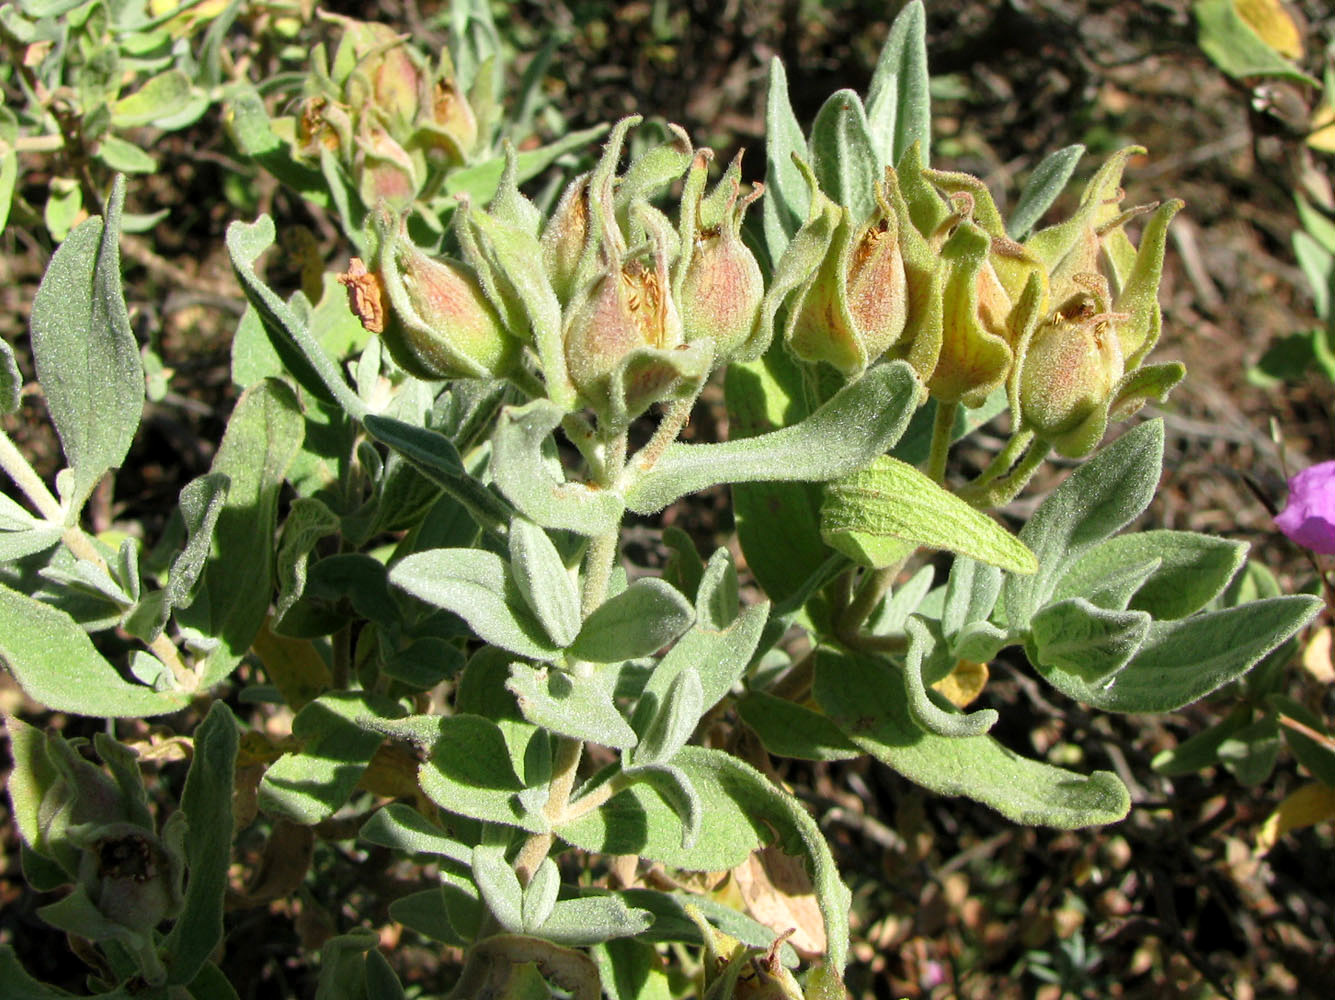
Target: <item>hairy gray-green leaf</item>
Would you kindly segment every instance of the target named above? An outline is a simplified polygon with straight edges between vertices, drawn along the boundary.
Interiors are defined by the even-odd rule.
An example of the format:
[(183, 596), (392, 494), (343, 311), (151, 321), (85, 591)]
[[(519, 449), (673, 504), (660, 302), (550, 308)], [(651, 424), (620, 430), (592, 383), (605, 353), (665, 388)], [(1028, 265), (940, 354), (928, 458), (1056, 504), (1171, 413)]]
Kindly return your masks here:
[(940, 794), (963, 795), (990, 806), (1016, 823), (1071, 829), (1113, 822), (1125, 817), (1131, 806), (1128, 791), (1110, 771), (1085, 776), (1020, 756), (986, 735), (955, 739), (927, 733), (909, 715), (906, 675), (886, 662), (869, 657), (822, 651), (817, 654), (814, 692), (818, 700), (854, 743), (918, 784)]
[(230, 486), (213, 533), (211, 553), (190, 607), (176, 611), (178, 622), (220, 642), (199, 668), (201, 686), (207, 687), (225, 678), (247, 652), (267, 613), (273, 590), (274, 532), (278, 499), (287, 469), (302, 445), (304, 421), (294, 392), (283, 382), (267, 379), (246, 390), (236, 404), (210, 471), (227, 477)]
[(681, 636), (694, 622), (694, 609), (682, 594), (665, 581), (655, 578), (642, 578), (602, 604), (589, 615), (569, 651), (572, 656), (598, 663), (610, 663), (647, 656)]
[[(1335, 745), (1328, 739), (1322, 742), (1285, 725), (1284, 735), (1296, 760), (1325, 785), (1335, 788)], [(1327, 737), (1331, 735), (1323, 718), (1304, 705), (1284, 695), (1272, 693), (1266, 699), (1270, 708), (1279, 714), (1298, 721), (1316, 733)]]
[(429, 939), (458, 947), (466, 946), (467, 941), (454, 927), (450, 919), (443, 887), (429, 889), (399, 897), (389, 904), (388, 913), (390, 919)]
[(391, 803), (376, 811), (358, 831), (358, 839), (407, 853), (442, 857), (471, 867), (472, 848), (451, 837), (447, 832), (429, 820), (413, 807), (399, 803)]
[[(721, 755), (696, 747), (684, 747), (674, 761), (699, 796), (701, 822), (697, 842), (689, 849), (682, 848), (685, 825), (674, 807), (666, 802), (648, 781), (632, 784), (599, 808), (559, 827), (555, 831), (560, 838), (579, 848), (609, 854), (633, 854), (678, 868), (694, 871), (717, 871), (737, 866), (754, 850), (770, 839), (770, 829), (744, 805), (746, 795), (734, 793), (735, 778), (721, 766)], [(608, 769), (588, 781), (586, 791), (609, 779), (616, 769)]]
[(553, 669), (535, 669), (525, 664), (517, 663), (510, 666), (511, 677), (506, 686), (516, 697), (520, 711), (528, 721), (560, 735), (619, 749), (635, 746), (637, 735), (617, 709), (607, 684), (615, 679), (609, 675), (579, 676)]
[(525, 788), (548, 780), (538, 769), (526, 774), (527, 782), (515, 772), (509, 748), (500, 727), (493, 720), (470, 714), (458, 714), (434, 720), (437, 734), (429, 759), (419, 768), (418, 777), (423, 791), (437, 804), (452, 812), (477, 819), (519, 827), (533, 833), (546, 833), (549, 825), (541, 812), (528, 809), (518, 797)]
[(586, 946), (618, 938), (638, 936), (653, 923), (653, 915), (647, 910), (629, 907), (621, 897), (612, 895), (568, 899), (557, 902), (538, 932), (541, 937), (568, 947)]
[(726, 629), (736, 617), (739, 609), (739, 583), (737, 570), (730, 551), (725, 547), (719, 547), (711, 557), (702, 574), (696, 593), (696, 618), (706, 627), (718, 630)]
[(792, 236), (807, 216), (810, 202), (810, 189), (794, 161), (794, 155), (805, 160), (810, 156), (805, 137), (791, 106), (785, 68), (778, 56), (771, 58), (766, 109), (766, 195), (762, 202), (763, 226), (770, 261), (778, 261)]
[(224, 896), (227, 890), (233, 826), (232, 798), (239, 733), (235, 718), (223, 702), (215, 702), (194, 735), (194, 753), (181, 796), (181, 809), (188, 823), (186, 850), (189, 877), (186, 883), (184, 908), (165, 941), (169, 985), (183, 985), (191, 983), (222, 940)]
[(928, 165), (931, 134), (930, 99), (925, 34), (925, 18), (923, 4), (915, 1), (904, 6), (896, 18), (881, 52), (867, 92), (866, 114), (873, 143), (880, 165), (897, 166), (905, 152), (915, 141), (920, 143), (922, 162)]
[(942, 634), (953, 639), (968, 625), (985, 620), (991, 614), (1001, 587), (1001, 573), (996, 567), (965, 557), (957, 557), (952, 564), (947, 583), (945, 598), (940, 620)]
[(555, 905), (560, 887), (561, 879), (559, 868), (551, 857), (546, 857), (523, 890), (522, 907), (522, 922), (528, 933), (536, 932), (550, 916)]
[(1226, 737), (1220, 744), (1217, 750), (1218, 758), (1243, 786), (1254, 786), (1267, 779), (1273, 770), (1283, 743), (1278, 720), (1274, 715), (1266, 714)]
[(810, 139), (811, 165), (822, 192), (848, 211), (855, 231), (869, 220), (876, 208), (875, 186), (881, 179), (882, 172), (861, 100), (854, 91), (845, 89), (829, 95), (813, 122)]
[(926, 626), (919, 618), (909, 618), (907, 627), (910, 643), (903, 670), (908, 710), (911, 717), (921, 728), (934, 735), (954, 739), (976, 737), (988, 732), (999, 718), (998, 711), (988, 708), (965, 714), (953, 708), (941, 697), (928, 689), (923, 674), (924, 662), (932, 652), (934, 640)]
[(293, 501), (282, 529), (282, 535), (277, 554), (276, 571), (278, 594), (275, 604), (274, 621), (280, 623), (286, 614), (301, 597), (306, 585), (308, 560), (316, 545), (324, 538), (337, 532), (340, 525), (339, 518), (319, 499), (312, 497), (297, 497)]
[(542, 528), (522, 516), (511, 521), (508, 537), (511, 575), (525, 600), (554, 643), (561, 648), (571, 646), (581, 626), (580, 596), (575, 583), (551, 540)]
[(861, 378), (841, 389), (825, 404), (799, 423), (749, 438), (718, 444), (672, 444), (650, 470), (634, 472), (626, 496), (627, 507), (636, 513), (653, 514), (681, 496), (721, 483), (793, 481), (824, 482), (854, 472), (885, 451), (900, 436), (917, 402), (919, 386), (912, 369), (902, 361), (873, 366)]
[(1218, 749), (1225, 740), (1248, 724), (1252, 716), (1252, 711), (1247, 705), (1237, 705), (1221, 722), (1193, 735), (1173, 748), (1156, 754), (1150, 765), (1158, 773), (1171, 777), (1194, 773), (1218, 764)]
[(392, 568), (389, 575), (390, 583), (433, 606), (451, 611), (463, 618), (481, 639), (518, 655), (539, 660), (552, 660), (559, 652), (532, 615), (500, 558), (487, 551), (470, 549), (434, 549), (408, 556)]
[(543, 526), (569, 530), (588, 537), (605, 533), (619, 526), (625, 504), (615, 491), (595, 489), (585, 484), (557, 479), (541, 456), (543, 443), (560, 422), (564, 414), (560, 407), (548, 400), (535, 400), (521, 407), (507, 407), (500, 416), (493, 441), (492, 471), (498, 488), (524, 515)]
[(497, 531), (507, 524), (512, 515), (509, 505), (467, 472), (453, 443), (442, 434), (424, 427), (417, 427), (403, 421), (384, 416), (367, 415), (362, 422), (369, 433), (407, 459), (416, 468), (466, 507), (477, 523), (485, 529)]
[(1149, 633), (1152, 618), (1145, 612), (1101, 608), (1082, 598), (1071, 598), (1048, 605), (1032, 617), (1025, 645), (1027, 654), (1038, 671), (1055, 687), (1076, 700), (1086, 702), (1131, 660)]
[[(866, 467), (827, 485), (821, 512), (821, 532), (826, 542), (862, 564), (880, 567), (898, 561), (903, 544), (948, 550), (1019, 573), (1033, 573), (1039, 566), (1026, 546), (992, 519), (941, 487), (914, 467), (883, 454)], [(886, 545), (897, 554), (887, 562), (881, 555)]]
[(705, 709), (704, 694), (699, 672), (693, 665), (687, 665), (674, 677), (661, 706), (646, 729), (643, 738), (633, 751), (630, 759), (633, 766), (670, 763), (675, 754), (687, 743)]
[(697, 670), (700, 679), (702, 711), (706, 711), (718, 703), (743, 675), (760, 640), (769, 612), (768, 602), (746, 607), (726, 630), (714, 630), (698, 623), (680, 639), (655, 667), (636, 705), (631, 724), (638, 734), (645, 734), (658, 715), (678, 675), (686, 669)]
[[(7, 341), (0, 337), (0, 415), (6, 415), (18, 411), (23, 380), (11, 347)], [(1, 191), (0, 192), (0, 203), (8, 204)]]
[(1143, 572), (1144, 566), (1154, 564), (1123, 606), (1148, 612), (1159, 620), (1180, 619), (1201, 610), (1223, 591), (1245, 560), (1248, 547), (1246, 543), (1185, 531), (1153, 530), (1112, 537), (1087, 553), (1062, 577), (1052, 594), (1053, 601), (1082, 596), (1107, 585), (1106, 581), (1120, 577), (1129, 569), (1131, 578)]
[(359, 692), (325, 693), (301, 709), (292, 721), (292, 736), (302, 744), (298, 752), (286, 754), (269, 767), (259, 785), (259, 805), (266, 813), (308, 826), (321, 821), (342, 807), (354, 790), (373, 754), (385, 740), (382, 734), (364, 726), (365, 718), (393, 718), (403, 712), (396, 703), (380, 696)]
[(127, 453), (141, 417), (145, 394), (144, 372), (123, 296), (119, 255), (120, 216), (124, 198), (124, 178), (118, 177), (107, 203), (107, 220), (94, 216), (77, 225), (54, 254), (33, 301), (30, 322), (31, 340), (36, 372), (74, 478), (67, 497), (70, 521), (76, 518), (92, 489), (108, 470), (119, 466)]
[(1163, 451), (1163, 423), (1158, 419), (1136, 426), (1077, 469), (1046, 498), (1018, 535), (1038, 559), (1039, 571), (1028, 576), (1009, 574), (1002, 589), (1007, 618), (1012, 628), (1024, 629), (1033, 615), (1046, 604), (1067, 570), (1084, 554), (1139, 515), (1149, 503), (1159, 480)]
[(28, 696), (51, 710), (101, 717), (143, 717), (161, 715), (178, 710), (190, 699), (186, 693), (160, 692), (124, 681), (115, 668), (96, 651), (84, 630), (65, 613), (0, 584), (0, 661), (3, 661)]
[(1019, 196), (1007, 224), (1007, 234), (1014, 240), (1023, 241), (1065, 188), (1085, 150), (1082, 144), (1073, 144), (1051, 153), (1035, 167)]
[(665, 803), (673, 810), (682, 825), (681, 846), (683, 850), (690, 850), (695, 844), (699, 836), (703, 808), (700, 796), (686, 773), (679, 768), (669, 764), (650, 764), (627, 769), (624, 773), (632, 782), (646, 784), (654, 789)]
[(167, 603), (172, 608), (187, 607), (193, 599), (194, 588), (207, 561), (212, 545), (213, 536), (230, 488), (230, 479), (225, 473), (208, 473), (193, 480), (182, 489), (179, 500), (179, 507), (187, 536), (187, 542), (172, 560), (165, 590)]
[(504, 929), (512, 933), (522, 933), (526, 930), (523, 914), (523, 890), (513, 869), (506, 859), (503, 847), (483, 844), (475, 847), (472, 853), (472, 869), (474, 880), (488, 909)]
[(1106, 712), (1166, 712), (1185, 706), (1246, 673), (1259, 660), (1289, 638), (1315, 617), (1322, 607), (1321, 599), (1304, 594), (1255, 601), (1238, 607), (1199, 614), (1177, 621), (1153, 622), (1143, 643), (1129, 663), (1105, 686), (1090, 690), (1080, 699)]
[(359, 419), (366, 414), (366, 407), (348, 385), (338, 365), (325, 350), (304, 321), (257, 275), (255, 264), (261, 254), (273, 244), (275, 236), (274, 223), (268, 215), (261, 215), (252, 225), (234, 221), (227, 229), (226, 243), (234, 270), (250, 303), (254, 307), (273, 346), (294, 378), (308, 391), (323, 399), (336, 402), (352, 417)]

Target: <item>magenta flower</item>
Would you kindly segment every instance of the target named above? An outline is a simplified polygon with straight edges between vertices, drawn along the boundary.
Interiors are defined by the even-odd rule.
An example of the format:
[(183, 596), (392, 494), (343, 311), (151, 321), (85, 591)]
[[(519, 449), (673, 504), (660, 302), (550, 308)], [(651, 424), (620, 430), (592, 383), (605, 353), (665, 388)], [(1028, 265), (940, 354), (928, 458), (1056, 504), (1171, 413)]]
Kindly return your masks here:
[(1279, 530), (1293, 541), (1317, 553), (1335, 554), (1335, 461), (1327, 461), (1312, 466), (1298, 473), (1289, 480), (1289, 496), (1284, 510), (1274, 518)]

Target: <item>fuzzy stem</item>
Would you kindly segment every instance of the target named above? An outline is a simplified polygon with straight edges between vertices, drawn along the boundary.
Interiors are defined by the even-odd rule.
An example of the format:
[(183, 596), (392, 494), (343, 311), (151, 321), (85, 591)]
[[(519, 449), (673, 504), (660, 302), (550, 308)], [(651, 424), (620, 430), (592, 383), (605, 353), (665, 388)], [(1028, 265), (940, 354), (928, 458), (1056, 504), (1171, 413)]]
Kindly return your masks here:
[(1035, 440), (1018, 463), (1009, 473), (994, 480), (991, 485), (979, 490), (968, 486), (956, 494), (977, 509), (995, 508), (1009, 503), (1026, 485), (1050, 452), (1052, 445), (1048, 442)]
[[(65, 520), (66, 512), (4, 432), (0, 430), (0, 465), (49, 523), (60, 524)], [(182, 690), (193, 693), (198, 687), (198, 677), (186, 667), (174, 645), (164, 633), (147, 645), (154, 656), (168, 668)], [(108, 565), (93, 543), (76, 523), (63, 526), (62, 541), (76, 558), (88, 561), (104, 570)]]
[(670, 444), (675, 441), (689, 420), (694, 405), (703, 382), (690, 397), (674, 401), (667, 410), (650, 440), (638, 451), (629, 464), (630, 469), (640, 472), (646, 472), (653, 467)]
[(958, 402), (944, 403), (938, 400), (927, 467), (927, 475), (937, 484), (944, 483), (947, 459), (951, 443), (955, 417), (959, 407)]
[(986, 468), (964, 488), (971, 491), (979, 491), (1010, 470), (1020, 455), (1033, 439), (1034, 435), (1032, 431), (1027, 430), (1014, 433)]

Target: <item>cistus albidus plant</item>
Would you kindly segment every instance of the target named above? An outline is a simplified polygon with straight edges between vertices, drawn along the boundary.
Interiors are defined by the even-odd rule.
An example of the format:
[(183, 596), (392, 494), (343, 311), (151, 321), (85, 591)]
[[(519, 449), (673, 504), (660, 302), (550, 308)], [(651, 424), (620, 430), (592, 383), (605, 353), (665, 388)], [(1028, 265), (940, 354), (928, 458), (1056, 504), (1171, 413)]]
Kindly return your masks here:
[[(147, 806), (134, 754), (108, 736), (95, 741), (108, 775), (62, 736), (10, 721), (17, 762), (9, 786), (29, 877), (43, 888), (76, 885), (50, 919), (80, 939), (99, 995), (228, 997), (223, 909), (233, 828), (261, 831), (297, 886), (317, 834), (393, 849), (431, 866), (419, 889), (392, 902), (389, 917), (461, 956), (426, 992), (457, 997), (843, 997), (851, 897), (816, 819), (741, 749), (749, 733), (772, 755), (831, 762), (869, 755), (932, 791), (982, 801), (1015, 823), (1070, 828), (1118, 822), (1131, 806), (1126, 786), (1111, 772), (1084, 774), (1021, 755), (992, 736), (986, 664), (1002, 656), (1025, 661), (1064, 696), (1110, 713), (1171, 711), (1244, 674), (1316, 614), (1310, 596), (1241, 597), (1242, 544), (1173, 530), (1119, 535), (1150, 503), (1162, 465), (1162, 424), (1144, 421), (1103, 445), (1109, 427), (1172, 389), (1182, 366), (1143, 363), (1161, 330), (1156, 294), (1168, 222), (1181, 205), (1122, 208), (1119, 181), (1136, 149), (1112, 155), (1063, 221), (1035, 229), (1074, 171), (1079, 149), (1044, 160), (1007, 219), (977, 178), (932, 168), (922, 6), (911, 3), (897, 19), (868, 95), (833, 94), (806, 135), (790, 110), (783, 64), (771, 67), (765, 188), (743, 186), (738, 163), (708, 184), (709, 154), (678, 127), (622, 164), (638, 116), (615, 123), (597, 163), (543, 210), (521, 191), (512, 148), (490, 198), (462, 197), (432, 238), (420, 203), (385, 198), (351, 240), (358, 255), (318, 301), (277, 295), (255, 268), (276, 235), (270, 218), (230, 226), (226, 246), (250, 305), (233, 342), (233, 378), (243, 390), (210, 471), (182, 491), (178, 532), (149, 551), (87, 535), (79, 512), (94, 483), (123, 460), (138, 422), (142, 376), (120, 293), (117, 250), (121, 189), (56, 252), (32, 312), (33, 354), (69, 464), (54, 497), (5, 439), (0, 459), (33, 507), (4, 506), (3, 658), (26, 694), (51, 710), (107, 718), (156, 717), (196, 730), (180, 807), (163, 821)], [(622, 524), (718, 484), (730, 484), (749, 588), (728, 546), (703, 558), (682, 535), (662, 576), (625, 566)], [(736, 870), (766, 846), (798, 859), (822, 917), (818, 926), (769, 926), (690, 886), (689, 873)], [(374, 932), (352, 930), (323, 943), (321, 997), (406, 995)], [(1013, 534), (987, 512), (1018, 494), (1052, 451), (1083, 461)], [(677, 440), (708, 377), (724, 367), (731, 440), (703, 445)], [(978, 477), (954, 482), (948, 455), (955, 442), (1006, 412), (1008, 440)], [(421, 88), (393, 88), (366, 70), (386, 122), (418, 123)], [(26, 996), (55, 996), (0, 949), (0, 986)], [(142, 646), (115, 663), (87, 635), (116, 629)], [(151, 899), (126, 901), (125, 871), (153, 879)], [(253, 705), (290, 720), (290, 736), (256, 725)]]

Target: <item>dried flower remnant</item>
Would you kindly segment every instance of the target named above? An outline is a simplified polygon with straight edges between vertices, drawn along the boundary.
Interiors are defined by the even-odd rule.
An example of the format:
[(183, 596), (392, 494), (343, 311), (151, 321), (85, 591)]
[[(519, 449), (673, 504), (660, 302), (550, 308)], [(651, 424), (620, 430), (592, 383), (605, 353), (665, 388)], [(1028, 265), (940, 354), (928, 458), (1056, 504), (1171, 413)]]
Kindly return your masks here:
[(1318, 554), (1335, 554), (1335, 460), (1314, 465), (1298, 473), (1289, 480), (1289, 497), (1284, 510), (1275, 517), (1276, 526), (1292, 541)]
[(348, 272), (338, 275), (338, 280), (347, 290), (350, 311), (358, 318), (364, 328), (370, 332), (378, 334), (383, 333), (385, 328), (385, 317), (384, 306), (385, 296), (383, 286), (378, 276), (368, 270), (360, 258), (354, 257), (350, 259)]

